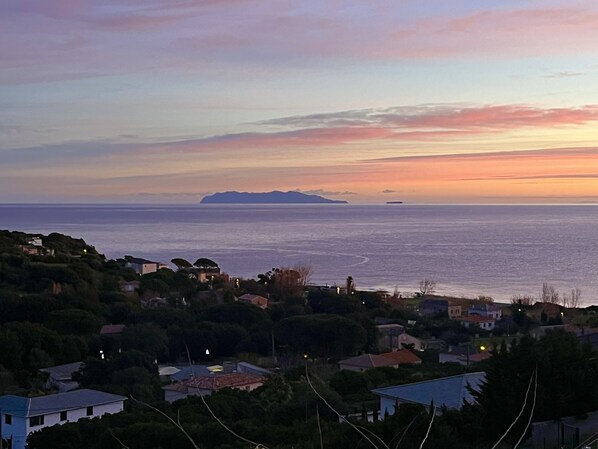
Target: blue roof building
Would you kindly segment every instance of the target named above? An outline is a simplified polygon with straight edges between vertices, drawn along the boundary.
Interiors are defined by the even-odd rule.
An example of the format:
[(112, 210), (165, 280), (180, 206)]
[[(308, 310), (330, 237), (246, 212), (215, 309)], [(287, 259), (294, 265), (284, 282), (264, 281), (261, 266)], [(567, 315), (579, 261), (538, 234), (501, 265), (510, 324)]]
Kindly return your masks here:
[(438, 408), (444, 406), (450, 409), (460, 409), (466, 400), (469, 404), (476, 402), (467, 386), (478, 392), (486, 376), (484, 372), (475, 372), (420, 382), (371, 390), (373, 393), (380, 397), (380, 415), (382, 420), (386, 413), (393, 415), (397, 407), (404, 403), (420, 404), (429, 409), (431, 402)]
[(101, 416), (105, 414), (119, 413), (123, 410), (126, 397), (89, 389), (83, 389), (61, 393), (30, 398), (10, 395), (0, 396), (0, 437), (4, 440), (9, 441), (11, 449), (24, 449), (26, 445), (26, 438), (31, 433), (53, 425), (69, 422), (75, 422), (83, 418), (92, 418)]

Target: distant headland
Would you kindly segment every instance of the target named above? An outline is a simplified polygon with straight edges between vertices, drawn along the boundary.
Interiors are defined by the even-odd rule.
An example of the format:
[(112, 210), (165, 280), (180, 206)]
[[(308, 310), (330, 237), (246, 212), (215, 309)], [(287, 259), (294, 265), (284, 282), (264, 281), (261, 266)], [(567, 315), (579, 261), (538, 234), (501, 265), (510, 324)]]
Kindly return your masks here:
[(328, 199), (318, 195), (306, 194), (300, 192), (294, 191), (283, 192), (279, 191), (253, 193), (249, 192), (226, 191), (228, 192), (219, 192), (203, 197), (200, 204), (347, 204), (348, 201)]

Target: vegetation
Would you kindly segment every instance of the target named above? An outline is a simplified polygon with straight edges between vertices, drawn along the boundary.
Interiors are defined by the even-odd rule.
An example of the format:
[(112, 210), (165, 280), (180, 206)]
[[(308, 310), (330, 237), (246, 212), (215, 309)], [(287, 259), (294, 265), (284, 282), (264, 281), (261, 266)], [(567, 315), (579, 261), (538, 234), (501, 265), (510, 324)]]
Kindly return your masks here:
[[(82, 386), (129, 396), (125, 413), (48, 428), (30, 435), (29, 448), (190, 448), (190, 441), (165, 415), (180, 423), (201, 449), (225, 449), (263, 445), (272, 449), (367, 448), (367, 439), (348, 424), (339, 424), (338, 413), (362, 417), (378, 410), (377, 400), (370, 389), (464, 373), (468, 368), (455, 363), (441, 365), (425, 352), (422, 365), (372, 369), (362, 373), (337, 370), (336, 360), (379, 349), (376, 320), (402, 324), (416, 337), (446, 341), (448, 345), (470, 344), (473, 340), (496, 343), (492, 356), (482, 367), (488, 374), (482, 389), (475, 394), (478, 404), (468, 404), (460, 411), (445, 410), (435, 418), (421, 406), (406, 404), (382, 421), (360, 422), (360, 427), (393, 447), (419, 448), (429, 429), (426, 448), (462, 448), (491, 447), (520, 413), (535, 420), (554, 419), (564, 415), (582, 415), (598, 408), (597, 354), (566, 332), (550, 332), (538, 341), (524, 334), (536, 325), (562, 319), (562, 314), (534, 322), (532, 305), (518, 299), (504, 312), (508, 316), (492, 335), (478, 328), (464, 329), (458, 322), (439, 317), (423, 318), (406, 305), (417, 306), (419, 299), (406, 300), (403, 307), (391, 307), (383, 294), (307, 287), (310, 267), (279, 267), (259, 275), (257, 280), (231, 280), (218, 273), (205, 284), (188, 274), (195, 270), (219, 268), (216, 262), (202, 257), (193, 264), (183, 259), (171, 260), (178, 270), (163, 269), (140, 277), (125, 265), (126, 259), (107, 260), (85, 241), (58, 234), (41, 237), (44, 250), (24, 250), (32, 236), (24, 233), (0, 231), (0, 394), (44, 394), (44, 379), (38, 369), (56, 364), (85, 361), (76, 378)], [(169, 404), (164, 402), (156, 363), (223, 361), (243, 356), (247, 358), (273, 359), (276, 354), (279, 370), (257, 391), (221, 390), (204, 399), (195, 397)], [(268, 310), (234, 300), (246, 292), (270, 297)], [(125, 324), (119, 337), (100, 336), (102, 324)], [(514, 442), (524, 433), (526, 420), (520, 420), (506, 436), (506, 442)], [(588, 312), (574, 318), (586, 327), (595, 324), (596, 316)], [(527, 389), (534, 383), (535, 401), (522, 406)], [(436, 283), (424, 279), (421, 294), (430, 294)], [(147, 304), (157, 297), (164, 302), (157, 308)], [(121, 288), (134, 280), (135, 292)], [(475, 302), (491, 303), (490, 298), (478, 298)]]

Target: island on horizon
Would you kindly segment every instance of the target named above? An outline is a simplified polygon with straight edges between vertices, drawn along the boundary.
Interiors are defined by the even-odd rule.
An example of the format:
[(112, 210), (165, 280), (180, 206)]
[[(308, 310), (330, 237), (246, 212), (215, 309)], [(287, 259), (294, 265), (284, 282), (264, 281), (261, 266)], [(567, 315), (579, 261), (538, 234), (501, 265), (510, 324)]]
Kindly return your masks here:
[(403, 204), (403, 201), (387, 201), (386, 204)]
[(203, 197), (200, 204), (346, 204), (349, 202), (342, 200), (333, 200), (317, 195), (311, 194), (307, 194), (295, 191), (281, 192), (283, 191), (259, 192), (246, 192), (229, 191), (225, 192), (219, 192)]

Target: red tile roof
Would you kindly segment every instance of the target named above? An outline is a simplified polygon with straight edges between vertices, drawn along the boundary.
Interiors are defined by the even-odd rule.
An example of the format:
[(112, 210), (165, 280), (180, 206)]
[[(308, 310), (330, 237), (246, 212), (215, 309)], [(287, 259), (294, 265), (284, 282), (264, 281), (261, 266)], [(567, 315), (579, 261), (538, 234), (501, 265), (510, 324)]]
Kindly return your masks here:
[(196, 376), (184, 381), (164, 387), (164, 389), (172, 390), (181, 392), (185, 392), (191, 389), (195, 389), (216, 391), (225, 388), (240, 388), (256, 384), (261, 384), (265, 381), (264, 377), (243, 373), (228, 373), (224, 374), (215, 374), (207, 376)]
[(400, 365), (403, 364), (421, 364), (422, 360), (415, 354), (407, 349), (404, 349), (396, 351), (380, 354), (380, 355), (389, 359)]

